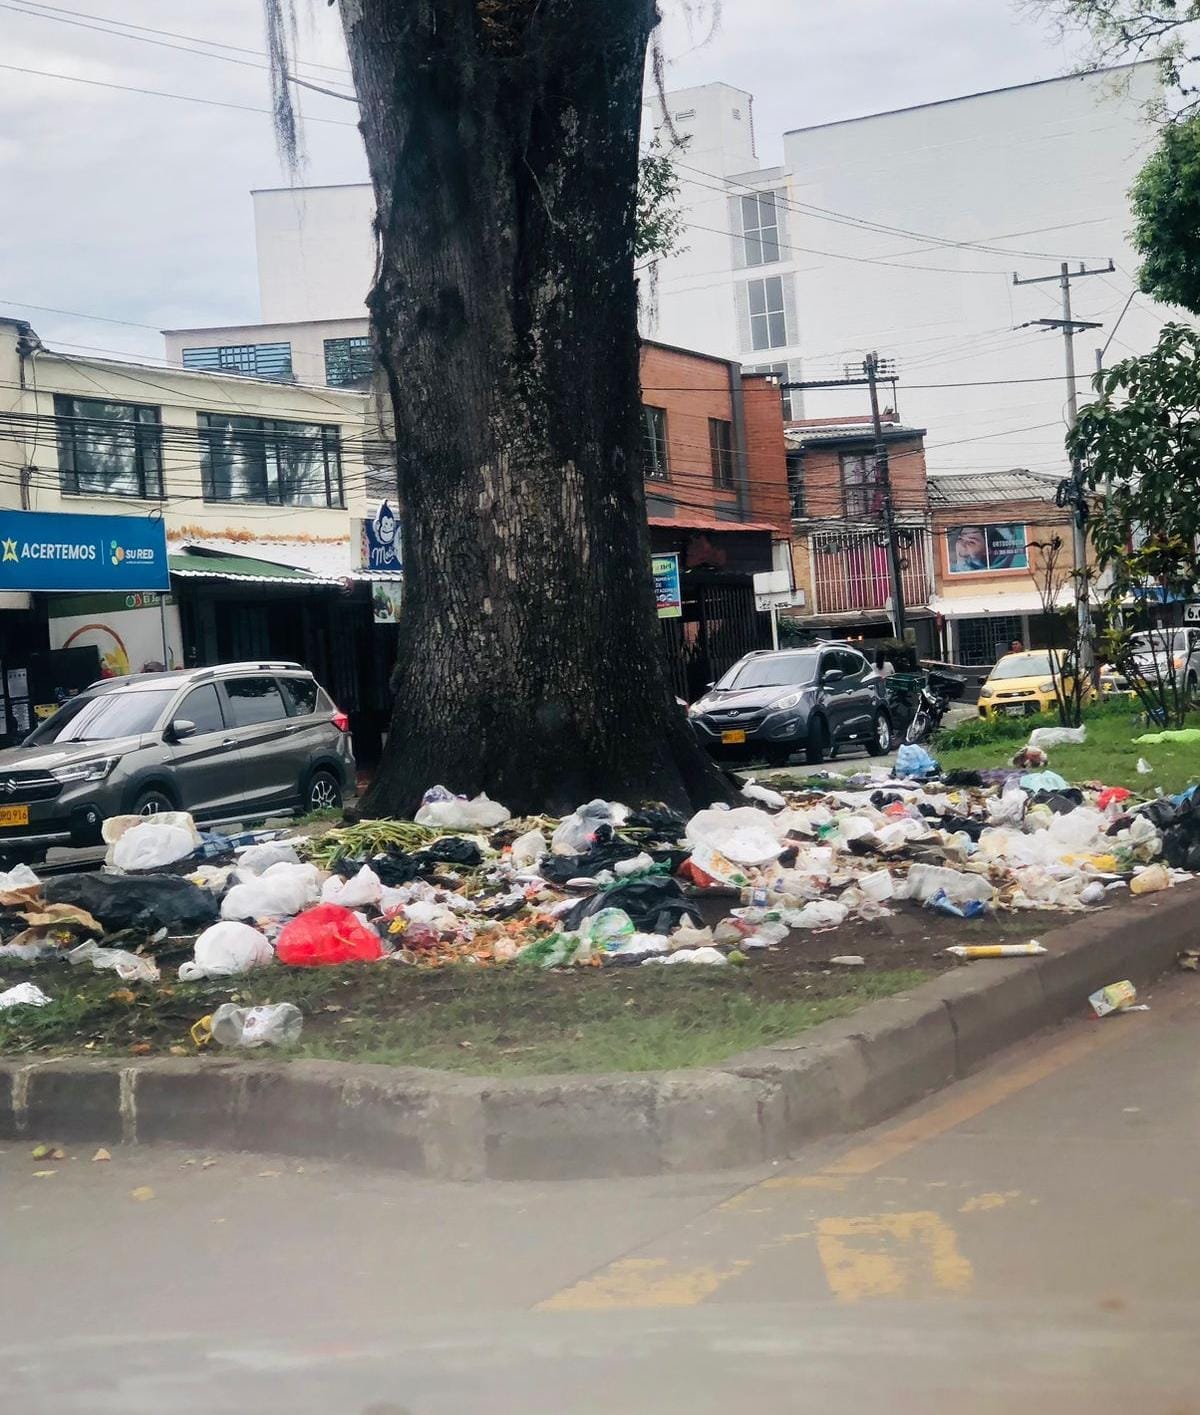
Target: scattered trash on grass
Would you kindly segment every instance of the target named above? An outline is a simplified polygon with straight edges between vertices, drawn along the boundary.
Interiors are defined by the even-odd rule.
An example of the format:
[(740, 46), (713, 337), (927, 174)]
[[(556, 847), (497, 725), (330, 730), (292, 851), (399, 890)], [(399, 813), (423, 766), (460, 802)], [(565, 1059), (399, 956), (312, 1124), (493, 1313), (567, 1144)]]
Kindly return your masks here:
[(284, 1046), (293, 1044), (299, 1039), (304, 1019), (299, 1009), (291, 1003), (271, 1004), (246, 1008), (227, 1003), (217, 1008), (212, 1015), (210, 1028), (212, 1039), (221, 1045), (251, 1049), (266, 1045)]
[(234, 976), (274, 962), (275, 952), (265, 935), (248, 925), (235, 921), (224, 920), (207, 929), (196, 939), (193, 960), (181, 964), (177, 973), (182, 982)]
[(29, 981), (12, 986), (0, 993), (0, 1011), (20, 1006), (42, 1007), (48, 1004), (53, 1000), (39, 987)]
[(829, 959), (829, 964), (852, 968), (865, 966), (865, 959), (860, 955), (838, 955)]
[(1147, 775), (1152, 774), (1153, 768), (1149, 762), (1143, 757), (1139, 757), (1135, 767), (1139, 775)]

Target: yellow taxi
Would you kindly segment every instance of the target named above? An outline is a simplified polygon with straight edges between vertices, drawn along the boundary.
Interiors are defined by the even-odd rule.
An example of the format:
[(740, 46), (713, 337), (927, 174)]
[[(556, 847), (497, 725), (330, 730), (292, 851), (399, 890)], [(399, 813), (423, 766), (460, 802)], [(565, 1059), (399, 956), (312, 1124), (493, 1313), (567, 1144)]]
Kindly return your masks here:
[[(979, 691), (978, 711), (979, 717), (1022, 716), (1054, 711), (1057, 706), (1050, 651), (1042, 650), (1007, 654), (999, 659)], [(1063, 684), (1064, 693), (1070, 695), (1073, 681), (1068, 678)], [(1091, 696), (1090, 688), (1085, 694), (1085, 700)]]

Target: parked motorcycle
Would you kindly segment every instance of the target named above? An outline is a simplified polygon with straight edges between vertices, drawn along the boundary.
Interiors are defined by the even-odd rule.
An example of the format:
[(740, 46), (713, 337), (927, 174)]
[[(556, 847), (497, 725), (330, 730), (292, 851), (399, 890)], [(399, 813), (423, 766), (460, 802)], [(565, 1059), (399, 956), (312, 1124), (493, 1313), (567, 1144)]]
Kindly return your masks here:
[(914, 744), (923, 742), (938, 730), (952, 700), (962, 699), (966, 681), (956, 676), (932, 669), (927, 675), (925, 684), (919, 690), (916, 709), (905, 735), (905, 741)]

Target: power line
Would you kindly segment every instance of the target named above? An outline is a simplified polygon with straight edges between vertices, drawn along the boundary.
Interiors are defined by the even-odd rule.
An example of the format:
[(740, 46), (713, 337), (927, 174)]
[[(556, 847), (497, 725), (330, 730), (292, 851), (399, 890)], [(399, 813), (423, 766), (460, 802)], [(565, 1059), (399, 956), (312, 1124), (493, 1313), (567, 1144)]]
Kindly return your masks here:
[[(0, 63), (0, 70), (53, 79), (117, 91), (176, 100), (269, 116), (273, 116), (271, 110), (248, 105), (114, 83), (30, 68), (16, 65)], [(357, 123), (331, 118), (306, 115), (305, 121), (358, 129)]]
[[(206, 45), (213, 48), (265, 58), (269, 57), (265, 51), (156, 28), (122, 20), (43, 3), (39, 0), (20, 0), (24, 6), (58, 15), (64, 15), (119, 26), (124, 30), (131, 30)], [(324, 64), (316, 61), (296, 60), (296, 64), (301, 67), (321, 70), (350, 78), (350, 71), (342, 67)], [(40, 14), (36, 17), (51, 18), (50, 14)]]
[[(145, 44), (254, 69), (263, 72), (270, 72), (270, 66), (250, 59), (237, 58), (230, 54), (213, 53), (141, 34), (126, 33), (119, 29), (110, 28), (107, 24), (88, 23), (95, 17), (71, 18), (67, 16), (80, 12), (45, 13), (8, 0), (0, 0), (0, 7), (14, 13), (68, 25), (73, 27)], [(353, 94), (334, 94), (333, 96), (352, 98)], [(306, 86), (313, 87), (303, 80)]]

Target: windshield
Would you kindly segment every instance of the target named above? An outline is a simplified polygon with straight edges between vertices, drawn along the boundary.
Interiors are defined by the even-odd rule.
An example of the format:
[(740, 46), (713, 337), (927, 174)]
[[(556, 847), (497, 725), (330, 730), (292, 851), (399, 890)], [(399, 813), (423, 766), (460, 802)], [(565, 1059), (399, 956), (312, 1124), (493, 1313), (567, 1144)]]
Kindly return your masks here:
[(68, 702), (24, 741), (24, 746), (38, 746), (54, 743), (101, 741), (139, 735), (153, 730), (163, 712), (175, 693), (175, 687), (158, 690), (126, 691), (117, 690), (100, 696), (77, 697)]
[(992, 670), (988, 680), (1010, 679), (1034, 677), (1047, 678), (1053, 676), (1049, 654), (1034, 654), (1002, 658)]
[(1132, 636), (1131, 643), (1135, 656), (1142, 657), (1165, 656), (1169, 653), (1185, 653), (1187, 646), (1187, 630), (1180, 630), (1171, 635), (1166, 632), (1151, 633), (1146, 631), (1136, 633)]
[(813, 654), (752, 659), (735, 666), (715, 685), (719, 689), (745, 689), (776, 686), (794, 686), (815, 682), (817, 657)]

